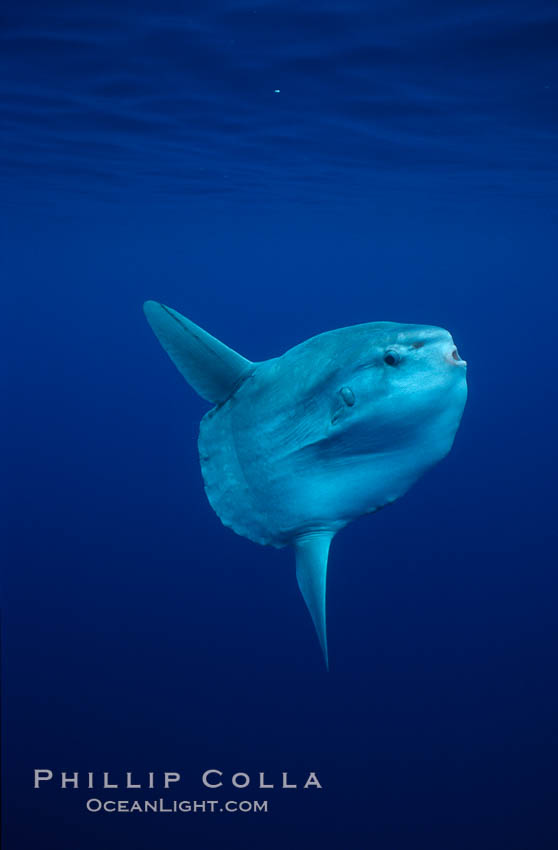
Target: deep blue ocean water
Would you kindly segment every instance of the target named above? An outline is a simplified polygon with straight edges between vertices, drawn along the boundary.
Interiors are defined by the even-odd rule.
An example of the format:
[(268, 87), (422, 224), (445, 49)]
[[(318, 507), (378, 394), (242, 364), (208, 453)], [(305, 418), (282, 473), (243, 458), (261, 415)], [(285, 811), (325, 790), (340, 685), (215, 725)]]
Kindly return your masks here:
[[(361, 0), (99, 2), (7, 3), (2, 14), (0, 41), (2, 120), (3, 444), (6, 451), (3, 642), (4, 826), (7, 850), (334, 848), (385, 850), (544, 850), (558, 846), (558, 572), (556, 568), (556, 319), (558, 12), (551, 2), (365, 2)], [(468, 362), (469, 401), (452, 453), (391, 508), (348, 526), (333, 543), (327, 583), (331, 673), (325, 674), (311, 623), (297, 590), (291, 551), (258, 547), (223, 527), (205, 500), (196, 450), (197, 425), (207, 407), (182, 380), (155, 341), (140, 309), (145, 298), (163, 300), (253, 360), (275, 356), (311, 335), (340, 326), (383, 319), (446, 326)], [(184, 777), (178, 798), (213, 799), (198, 779), (207, 767), (300, 779), (314, 769), (324, 790), (271, 791), (269, 814), (123, 815), (86, 813), (87, 790), (32, 789), (33, 768), (82, 772), (179, 770)], [(252, 788), (226, 796), (252, 800), (267, 796)]]

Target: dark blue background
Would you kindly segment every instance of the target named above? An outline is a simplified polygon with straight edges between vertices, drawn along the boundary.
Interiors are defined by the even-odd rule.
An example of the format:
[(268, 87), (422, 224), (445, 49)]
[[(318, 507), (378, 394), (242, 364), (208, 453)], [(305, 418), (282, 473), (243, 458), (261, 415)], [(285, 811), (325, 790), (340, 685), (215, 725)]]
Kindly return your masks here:
[[(2, 139), (4, 435), (7, 463), (3, 652), (5, 838), (7, 850), (117, 848), (321, 848), (541, 850), (558, 846), (558, 736), (556, 514), (556, 312), (557, 20), (555, 3), (497, 2), (235, 1), (107, 3), (14, 3), (5, 8), (1, 34)], [(297, 592), (291, 551), (259, 548), (222, 527), (204, 497), (196, 450), (197, 423), (207, 408), (184, 383), (158, 346), (140, 311), (146, 297), (172, 305), (253, 360), (276, 355), (310, 335), (339, 326), (382, 319), (447, 326), (469, 364), (470, 397), (453, 452), (396, 505), (347, 528), (333, 543), (328, 587), (331, 672), (326, 676), (309, 617)], [(325, 790), (272, 793), (269, 815), (91, 815), (84, 808), (87, 791), (31, 790), (33, 767), (71, 771), (180, 770), (185, 780), (175, 797), (204, 800), (199, 774), (207, 767), (302, 776), (316, 769)], [(265, 796), (253, 791), (223, 795), (251, 799)]]

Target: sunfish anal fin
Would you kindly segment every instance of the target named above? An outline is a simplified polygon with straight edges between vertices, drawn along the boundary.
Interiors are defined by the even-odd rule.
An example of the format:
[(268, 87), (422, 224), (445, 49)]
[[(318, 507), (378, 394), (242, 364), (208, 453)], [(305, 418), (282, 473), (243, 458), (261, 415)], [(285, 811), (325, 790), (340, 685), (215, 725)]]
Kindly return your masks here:
[(311, 533), (297, 538), (295, 543), (296, 559), (296, 574), (299, 587), (312, 618), (324, 656), (326, 666), (329, 670), (326, 625), (326, 586), (328, 555), (333, 533), (328, 531)]
[(254, 367), (253, 363), (225, 345), (179, 313), (157, 302), (147, 301), (144, 305), (144, 312), (151, 327), (162, 346), (185, 379), (201, 397), (215, 404), (223, 403), (233, 392)]

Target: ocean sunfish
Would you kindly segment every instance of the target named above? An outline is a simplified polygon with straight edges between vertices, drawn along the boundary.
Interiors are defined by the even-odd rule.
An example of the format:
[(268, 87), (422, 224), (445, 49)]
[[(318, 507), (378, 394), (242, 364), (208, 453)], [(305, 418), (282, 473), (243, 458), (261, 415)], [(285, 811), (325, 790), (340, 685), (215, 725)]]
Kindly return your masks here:
[(327, 562), (332, 537), (353, 519), (379, 509), (403, 495), (422, 474), (450, 452), (467, 397), (466, 368), (448, 331), (437, 327), (386, 322), (367, 323), (320, 333), (275, 358), (256, 363), (244, 358), (179, 313), (157, 302), (147, 301), (143, 310), (158, 340), (187, 382), (213, 406), (201, 420), (198, 448), (207, 498), (224, 525), (255, 542), (280, 547), (291, 544), (295, 547), (297, 581), (311, 615), (327, 665), (328, 661), (325, 606)]

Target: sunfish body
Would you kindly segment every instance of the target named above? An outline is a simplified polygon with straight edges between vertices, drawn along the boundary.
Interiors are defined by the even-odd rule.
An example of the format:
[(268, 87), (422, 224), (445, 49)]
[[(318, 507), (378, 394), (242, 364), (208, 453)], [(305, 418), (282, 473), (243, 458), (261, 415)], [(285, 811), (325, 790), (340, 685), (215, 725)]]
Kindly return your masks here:
[(435, 327), (382, 322), (362, 324), (322, 333), (294, 347), (280, 357), (261, 362), (248, 361), (169, 307), (150, 301), (143, 306), (154, 333), (183, 376), (202, 397), (216, 405), (202, 418), (198, 445), (207, 498), (224, 525), (255, 542), (277, 546), (295, 545), (298, 583), (313, 620), (327, 665), (325, 606), (327, 561), (331, 540), (337, 532), (355, 518), (378, 509), (400, 497), (428, 469), (444, 457), (451, 448), (467, 398), (466, 368), (448, 331)]

